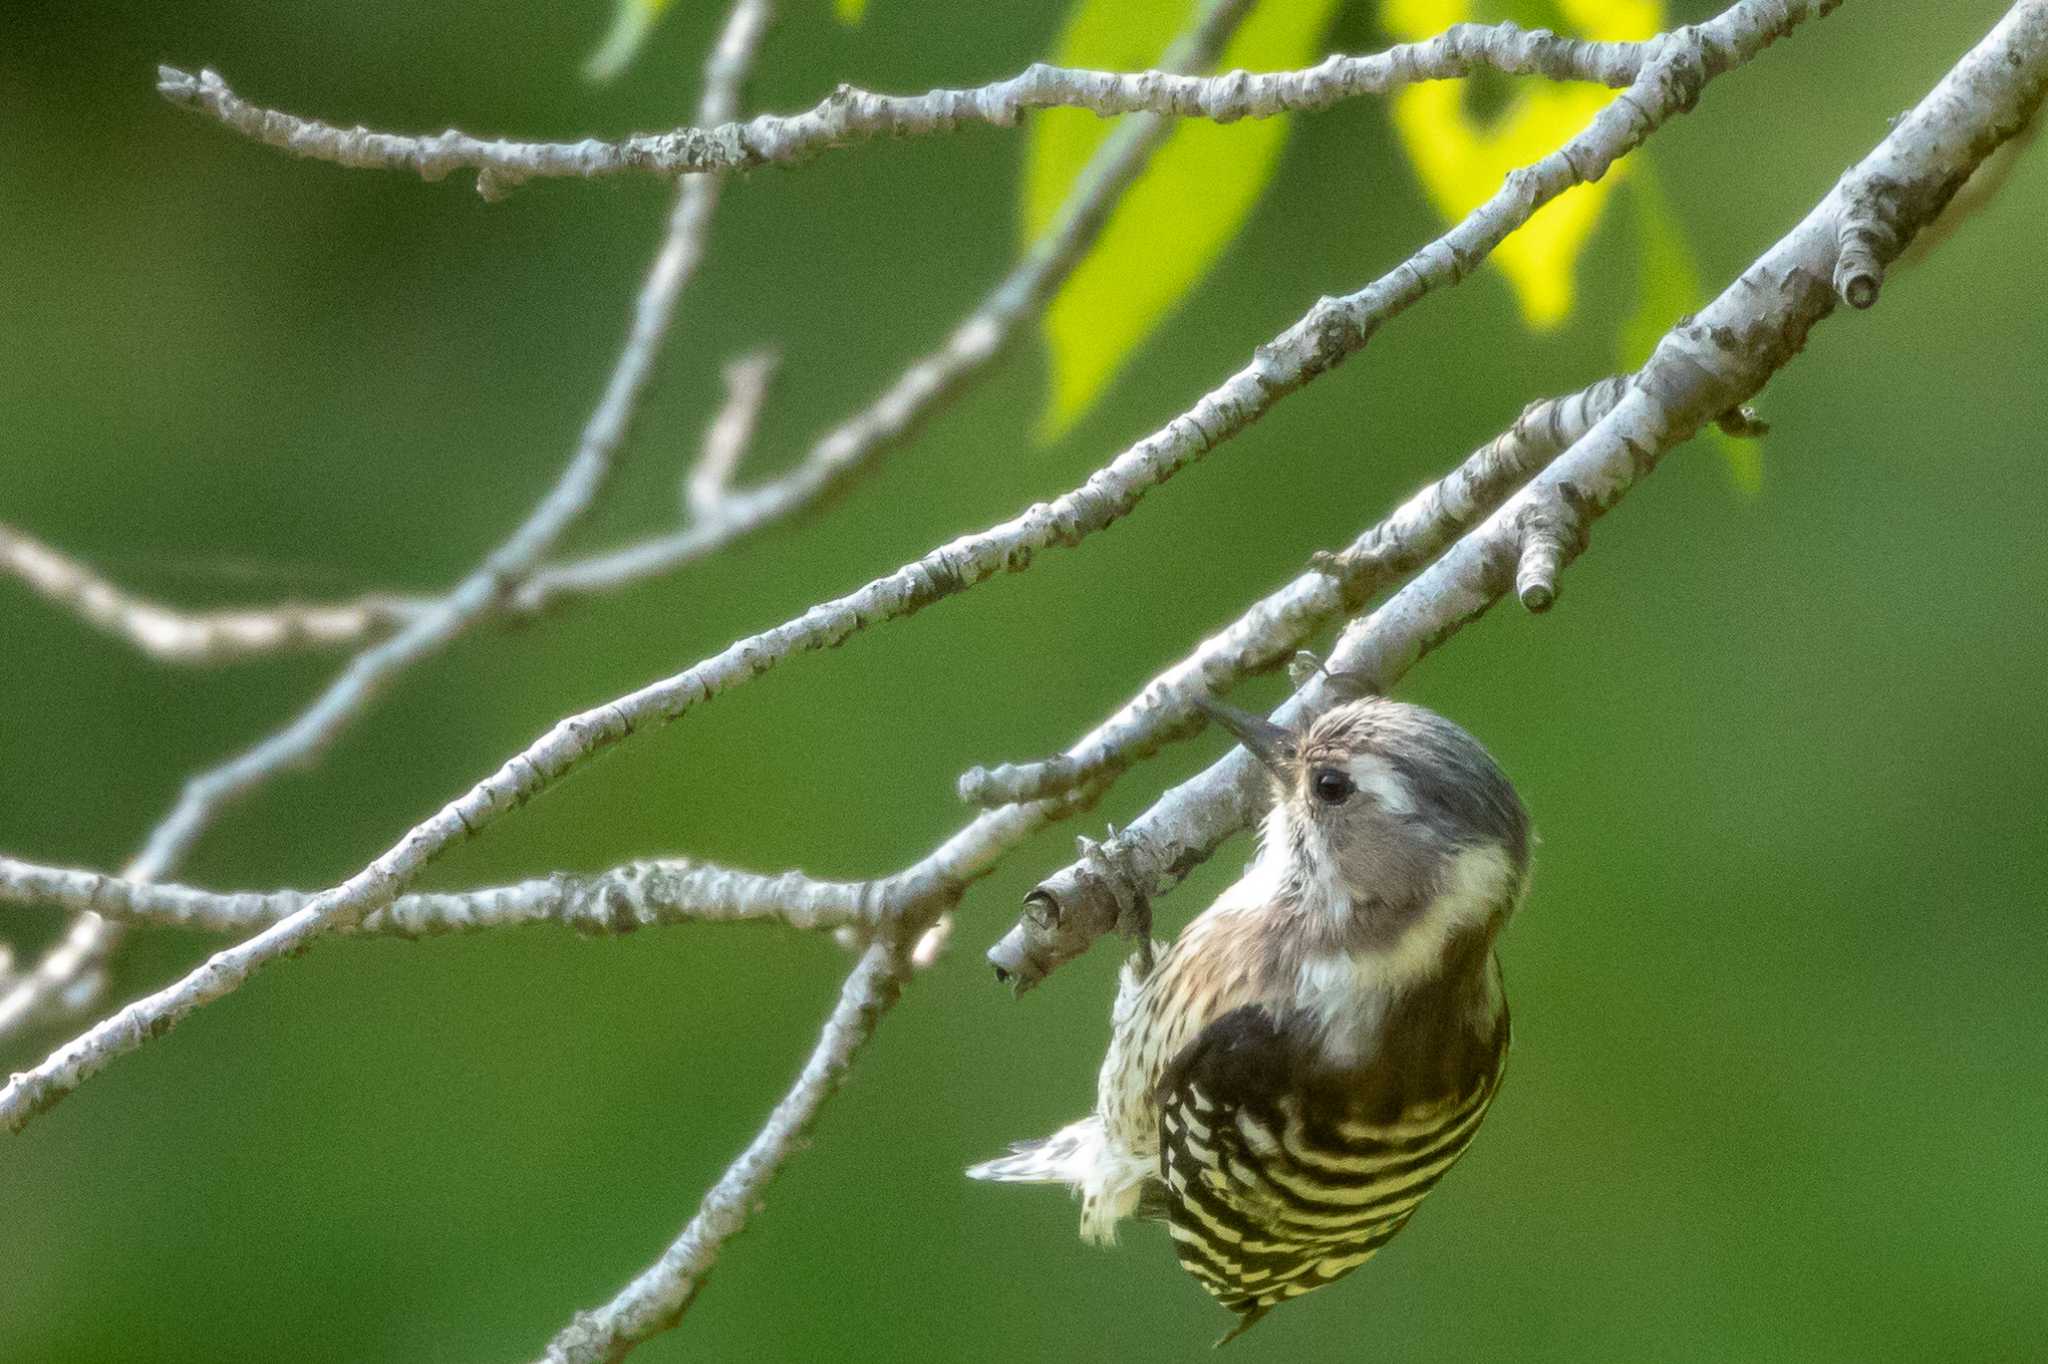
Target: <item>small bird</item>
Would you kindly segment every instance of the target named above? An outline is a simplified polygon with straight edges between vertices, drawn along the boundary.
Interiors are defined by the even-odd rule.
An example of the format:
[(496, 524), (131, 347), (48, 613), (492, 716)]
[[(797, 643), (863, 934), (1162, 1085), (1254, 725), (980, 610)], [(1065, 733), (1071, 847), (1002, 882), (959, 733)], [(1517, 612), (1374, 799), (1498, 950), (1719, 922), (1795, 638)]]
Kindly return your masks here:
[(1124, 966), (1094, 1114), (966, 1172), (978, 1180), (1068, 1184), (1080, 1195), (1082, 1239), (1107, 1245), (1126, 1216), (1166, 1220), (1181, 1266), (1238, 1319), (1220, 1345), (1244, 1333), (1276, 1305), (1344, 1277), (1391, 1239), (1472, 1140), (1500, 1085), (1511, 1029), (1494, 939), (1527, 893), (1531, 831), (1514, 787), (1482, 746), (1459, 726), (1416, 706), (1370, 696), (1333, 707), (1298, 732), (1221, 703), (1202, 703), (1270, 772), (1275, 793), (1256, 860), (1146, 971), (1142, 952)]

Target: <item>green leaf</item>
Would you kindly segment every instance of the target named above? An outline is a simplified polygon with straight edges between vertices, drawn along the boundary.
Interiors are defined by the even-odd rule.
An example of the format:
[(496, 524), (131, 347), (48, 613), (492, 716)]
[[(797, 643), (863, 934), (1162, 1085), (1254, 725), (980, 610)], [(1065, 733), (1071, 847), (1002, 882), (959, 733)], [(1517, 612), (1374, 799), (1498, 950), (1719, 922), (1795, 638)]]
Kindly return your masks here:
[[(1621, 328), (1617, 339), (1618, 360), (1625, 369), (1637, 369), (1645, 362), (1659, 340), (1681, 316), (1700, 308), (1705, 296), (1699, 268), (1654, 169), (1643, 153), (1637, 152), (1627, 190), (1634, 207), (1638, 252), (1638, 287), (1636, 308)], [(1713, 426), (1708, 435), (1721, 452), (1735, 487), (1749, 495), (1761, 493), (1763, 470), (1760, 444), (1756, 438), (1736, 438)]]
[(586, 61), (584, 71), (586, 78), (598, 82), (608, 81), (621, 74), (631, 62), (660, 17), (670, 6), (673, 0), (618, 0), (612, 26), (598, 47)]
[(842, 23), (849, 26), (857, 26), (862, 22), (867, 6), (868, 0), (833, 0), (835, 14)]
[[(1043, 322), (1051, 360), (1051, 393), (1040, 436), (1050, 440), (1068, 429), (1096, 401), (1128, 358), (1211, 268), (1245, 222), (1275, 172), (1287, 130), (1284, 117), (1217, 125), (1200, 119), (1184, 120), (1157, 150), (1146, 170), (1128, 190), (1093, 248), (1054, 298)], [(1078, 0), (1051, 60), (1063, 65), (1128, 71), (1152, 66), (1192, 14), (1189, 0)], [(1081, 110), (1049, 110), (1035, 116), (1029, 130), (1022, 193), (1022, 226), (1027, 241), (1046, 231), (1108, 126), (1105, 120)], [(1269, 70), (1304, 66), (1321, 56), (1319, 41), (1337, 0), (1289, 0), (1257, 6), (1220, 58), (1221, 69)]]

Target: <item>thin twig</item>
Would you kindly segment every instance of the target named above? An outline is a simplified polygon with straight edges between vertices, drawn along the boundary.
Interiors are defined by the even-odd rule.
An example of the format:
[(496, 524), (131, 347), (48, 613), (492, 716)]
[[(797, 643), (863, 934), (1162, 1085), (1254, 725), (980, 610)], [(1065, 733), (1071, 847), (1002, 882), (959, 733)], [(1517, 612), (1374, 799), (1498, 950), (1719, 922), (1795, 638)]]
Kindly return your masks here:
[[(464, 891), (406, 894), (347, 931), (411, 939), (551, 922), (591, 935), (621, 934), (652, 926), (768, 920), (811, 931), (874, 923), (893, 893), (892, 882), (824, 882), (795, 871), (766, 875), (685, 859), (656, 859), (631, 863), (592, 874), (562, 872), (509, 885)], [(304, 909), (315, 896), (307, 891), (218, 892), (167, 883), (129, 880), (84, 870), (48, 867), (0, 856), (0, 903), (54, 905), (118, 920), (213, 932), (254, 932)]]
[(285, 602), (258, 607), (187, 611), (165, 605), (119, 586), (86, 564), (12, 527), (0, 525), (0, 572), (14, 575), (43, 598), (163, 662), (206, 664), (349, 644), (384, 634), (421, 616), (430, 606), (423, 599), (377, 594), (337, 603)]
[[(1052, 225), (938, 348), (914, 361), (873, 402), (820, 437), (799, 463), (783, 475), (751, 487), (727, 490), (716, 503), (692, 508), (691, 520), (679, 528), (587, 556), (542, 566), (498, 608), (504, 616), (532, 616), (575, 596), (608, 593), (678, 570), (810, 508), (909, 440), (932, 412), (990, 366), (1057, 291), (1098, 238), (1113, 209), (1175, 124), (1169, 118), (1141, 115), (1123, 120), (1085, 165)], [(1209, 65), (1240, 21), (1250, 0), (1211, 0), (1193, 27), (1164, 55), (1163, 66), (1170, 71)], [(700, 462), (690, 478), (706, 473)]]
[[(1165, 119), (1142, 115), (1123, 121), (1087, 162), (1051, 227), (938, 349), (916, 361), (870, 405), (832, 430), (786, 476), (732, 494), (719, 505), (717, 520), (597, 556), (535, 571), (499, 609), (505, 613), (535, 613), (575, 594), (610, 591), (675, 570), (812, 505), (909, 439), (923, 419), (985, 371), (1027, 321), (1039, 312), (1093, 245), (1115, 205), (1173, 126)], [(19, 1020), (58, 1001), (82, 1005), (99, 993), (94, 977), (118, 939), (118, 927), (89, 914), (81, 915), (26, 980), (16, 980), (0, 967), (0, 1036), (5, 1033), (6, 1000), (13, 999)], [(1169, 69), (1208, 65), (1240, 22), (1250, 0), (1210, 0), (1187, 34), (1172, 44), (1164, 60)]]
[(682, 505), (694, 521), (715, 519), (724, 500), (730, 496), (731, 479), (750, 447), (780, 357), (773, 351), (760, 351), (729, 363), (723, 373), (727, 396), (706, 433), (698, 460), (694, 462), (684, 480)]
[(1651, 44), (1590, 42), (1507, 25), (1466, 25), (1424, 42), (1404, 44), (1372, 56), (1332, 56), (1313, 68), (1252, 75), (1241, 70), (1207, 78), (1164, 71), (1117, 73), (1034, 64), (1016, 77), (971, 89), (937, 89), (918, 96), (887, 96), (845, 85), (805, 113), (699, 125), (616, 140), (542, 143), (479, 139), (457, 130), (419, 137), (337, 126), (250, 104), (230, 89), (217, 72), (159, 67), (158, 91), (169, 101), (205, 113), (248, 138), (303, 156), (351, 167), (411, 170), (432, 181), (460, 168), (477, 170), (479, 191), (494, 198), (529, 178), (590, 178), (627, 172), (674, 175), (797, 163), (823, 151), (869, 140), (947, 132), (969, 124), (1013, 125), (1026, 109), (1083, 108), (1104, 116), (1143, 113), (1223, 122), (1318, 109), (1422, 81), (1465, 77), (1483, 69), (1622, 87), (1637, 79)]

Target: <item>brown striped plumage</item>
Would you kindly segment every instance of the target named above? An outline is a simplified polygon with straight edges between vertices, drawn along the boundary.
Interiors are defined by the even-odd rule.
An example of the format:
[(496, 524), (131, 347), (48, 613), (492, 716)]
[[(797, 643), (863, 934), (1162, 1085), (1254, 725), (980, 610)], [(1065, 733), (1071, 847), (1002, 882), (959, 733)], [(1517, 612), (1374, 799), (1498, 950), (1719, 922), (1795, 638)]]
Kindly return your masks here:
[(1507, 1007), (1492, 943), (1527, 886), (1527, 819), (1505, 778), (1465, 732), (1426, 711), (1375, 698), (1335, 709), (1299, 737), (1240, 714), (1223, 717), (1274, 770), (1279, 792), (1256, 863), (1143, 972), (1136, 957), (1124, 970), (1093, 1116), (970, 1172), (980, 1178), (1071, 1183), (1081, 1195), (1083, 1238), (1107, 1242), (1124, 1216), (1164, 1218), (1182, 1266), (1239, 1319), (1230, 1340), (1279, 1303), (1342, 1278), (1393, 1237), (1472, 1140), (1499, 1087), (1509, 1042)]

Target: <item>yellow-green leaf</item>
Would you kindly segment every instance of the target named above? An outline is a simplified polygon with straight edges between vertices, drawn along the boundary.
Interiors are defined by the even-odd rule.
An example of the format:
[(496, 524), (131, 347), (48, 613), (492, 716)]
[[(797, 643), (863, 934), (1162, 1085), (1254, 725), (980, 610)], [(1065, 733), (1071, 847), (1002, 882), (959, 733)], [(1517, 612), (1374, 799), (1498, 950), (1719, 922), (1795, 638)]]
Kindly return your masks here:
[(594, 81), (607, 81), (619, 75), (631, 62), (659, 18), (670, 6), (673, 0), (617, 0), (612, 27), (584, 65), (584, 75)]
[[(1246, 220), (1275, 171), (1286, 133), (1284, 118), (1218, 124), (1186, 119), (1157, 150), (1146, 170), (1126, 193), (1095, 245), (1052, 301), (1043, 323), (1051, 360), (1051, 395), (1040, 433), (1048, 439), (1065, 430), (1096, 400), (1131, 354), (1210, 269)], [(1153, 66), (1193, 12), (1190, 0), (1078, 0), (1052, 58), (1062, 65), (1121, 70)], [(1084, 165), (1106, 133), (1107, 122), (1086, 111), (1052, 110), (1036, 115), (1029, 130), (1022, 194), (1022, 225), (1028, 241), (1050, 226)], [(1264, 70), (1298, 67), (1314, 61), (1335, 0), (1277, 0), (1256, 7), (1222, 54), (1219, 67)]]
[[(1428, 196), (1447, 223), (1457, 221), (1498, 190), (1509, 171), (1544, 157), (1579, 132), (1615, 94), (1604, 87), (1525, 79), (1513, 86), (1503, 106), (1489, 117), (1476, 116), (1467, 103), (1465, 82), (1426, 82), (1398, 92), (1391, 103), (1392, 121)], [(1490, 258), (1505, 274), (1527, 325), (1540, 330), (1555, 327), (1570, 313), (1574, 295), (1573, 269), (1615, 184), (1626, 176), (1626, 160), (1596, 183), (1580, 186), (1552, 201), (1494, 250)], [(1549, 0), (1560, 21), (1546, 25), (1599, 40), (1638, 40), (1656, 34), (1664, 24), (1662, 0)], [(1382, 21), (1392, 37), (1408, 42), (1427, 38), (1458, 22), (1528, 17), (1529, 4), (1490, 4), (1481, 0), (1381, 0)]]
[(834, 0), (834, 11), (838, 19), (846, 25), (853, 26), (861, 23), (869, 0)]
[[(1705, 299), (1700, 270), (1651, 163), (1643, 159), (1630, 182), (1628, 196), (1633, 203), (1638, 252), (1638, 285), (1636, 306), (1617, 336), (1620, 366), (1631, 370), (1642, 366), (1659, 340), (1682, 316), (1697, 309)], [(1714, 426), (1708, 436), (1721, 453), (1732, 480), (1739, 490), (1752, 495), (1760, 493), (1763, 473), (1760, 443), (1755, 437), (1735, 438)]]

